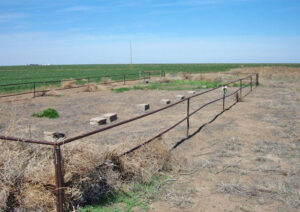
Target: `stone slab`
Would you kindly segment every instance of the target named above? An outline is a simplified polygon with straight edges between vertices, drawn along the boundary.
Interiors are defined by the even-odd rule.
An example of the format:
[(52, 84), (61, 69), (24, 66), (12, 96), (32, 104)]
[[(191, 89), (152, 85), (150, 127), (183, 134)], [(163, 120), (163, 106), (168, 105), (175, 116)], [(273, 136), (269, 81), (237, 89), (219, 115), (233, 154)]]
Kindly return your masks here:
[(96, 117), (94, 119), (93, 117), (90, 121), (90, 124), (94, 126), (103, 125), (107, 123), (107, 118), (101, 117)]
[(188, 94), (196, 94), (196, 91), (188, 91)]
[(177, 95), (174, 97), (178, 100), (182, 100), (186, 97), (183, 95)]
[(140, 112), (144, 112), (150, 109), (150, 105), (148, 104), (141, 104), (137, 105), (137, 110)]
[(168, 99), (161, 99), (160, 102), (161, 104), (165, 104), (166, 105), (171, 103), (172, 102)]
[(118, 119), (118, 117), (116, 113), (107, 113), (102, 116), (107, 119), (107, 122), (112, 122)]

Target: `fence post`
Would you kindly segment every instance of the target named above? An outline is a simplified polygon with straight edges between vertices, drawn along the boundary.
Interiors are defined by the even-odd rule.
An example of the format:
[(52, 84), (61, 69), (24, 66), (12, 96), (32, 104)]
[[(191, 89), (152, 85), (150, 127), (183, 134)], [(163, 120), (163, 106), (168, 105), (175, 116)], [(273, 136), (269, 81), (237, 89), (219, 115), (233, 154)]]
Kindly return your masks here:
[(149, 72), (149, 81), (151, 78), (151, 72)]
[(242, 79), (240, 79), (240, 100), (242, 97)]
[(37, 97), (36, 96), (36, 85), (34, 81), (34, 97), (33, 98)]
[(188, 98), (187, 101), (187, 126), (186, 135), (188, 138), (189, 134), (189, 126), (190, 128), (189, 116), (190, 102), (190, 98)]
[(225, 109), (225, 96), (226, 96), (224, 91), (223, 94), (223, 112)]
[(126, 78), (125, 80), (126, 76), (124, 73), (123, 77), (123, 81), (124, 83), (123, 84), (125, 85)]
[(162, 71), (160, 69), (160, 78), (162, 78)]
[(63, 208), (64, 194), (63, 189), (64, 183), (62, 171), (62, 163), (61, 150), (59, 145), (55, 145), (54, 148), (54, 157), (55, 173), (56, 187), (55, 191), (56, 195), (56, 204), (57, 212), (63, 212)]
[(252, 74), (250, 77), (250, 86), (252, 92)]
[(256, 73), (256, 88), (259, 84), (259, 75), (260, 74)]

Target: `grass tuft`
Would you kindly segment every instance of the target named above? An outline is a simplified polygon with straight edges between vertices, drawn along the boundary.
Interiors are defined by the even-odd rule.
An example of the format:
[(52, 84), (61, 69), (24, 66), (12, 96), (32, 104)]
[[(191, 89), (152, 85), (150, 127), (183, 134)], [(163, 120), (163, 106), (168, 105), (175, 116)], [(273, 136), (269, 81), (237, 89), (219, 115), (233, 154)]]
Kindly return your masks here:
[(90, 205), (85, 207), (80, 211), (83, 212), (124, 212), (122, 211), (130, 212), (138, 210), (139, 211), (149, 211), (149, 202), (157, 198), (158, 194), (157, 188), (160, 183), (169, 177), (165, 175), (156, 175), (149, 181), (151, 182), (141, 183), (134, 181), (127, 185), (125, 185), (129, 187), (127, 191), (121, 190), (114, 191), (110, 193), (101, 205)]
[(59, 118), (59, 114), (55, 109), (49, 108), (45, 110), (41, 111), (43, 112), (35, 113), (34, 114), (33, 112), (32, 117), (38, 117), (40, 118), (45, 117), (51, 119)]

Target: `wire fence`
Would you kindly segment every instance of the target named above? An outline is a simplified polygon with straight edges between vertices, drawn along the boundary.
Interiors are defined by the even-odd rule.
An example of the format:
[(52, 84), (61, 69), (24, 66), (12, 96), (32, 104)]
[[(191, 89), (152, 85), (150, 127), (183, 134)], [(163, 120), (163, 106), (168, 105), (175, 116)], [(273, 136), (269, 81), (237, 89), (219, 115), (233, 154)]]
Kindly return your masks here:
[[(16, 96), (29, 94), (33, 94), (33, 98), (44, 95), (46, 92), (50, 91), (49, 86), (57, 86), (53, 89), (58, 90), (65, 90), (69, 89), (85, 87), (89, 85), (90, 83), (105, 84), (105, 85), (114, 83), (123, 82), (124, 86), (128, 81), (146, 80), (151, 79), (151, 76), (165, 77), (165, 71), (144, 71), (142, 72), (129, 74), (107, 75), (91, 76), (83, 78), (67, 79), (58, 80), (42, 81), (35, 81), (20, 83), (0, 84), (0, 94), (3, 93), (3, 95), (0, 95), (0, 98)], [(72, 86), (67, 88), (61, 87), (62, 83), (70, 81), (76, 81), (76, 86)], [(101, 80), (106, 78), (107, 82)]]
[[(7, 141), (12, 141), (30, 143), (44, 145), (48, 145), (53, 146), (54, 152), (55, 177), (56, 181), (55, 189), (56, 193), (56, 204), (58, 212), (62, 212), (64, 203), (64, 189), (65, 189), (63, 173), (62, 171), (63, 169), (61, 146), (86, 137), (106, 131), (119, 126), (124, 125), (160, 112), (171, 108), (175, 106), (183, 103), (187, 103), (186, 112), (186, 116), (176, 123), (161, 132), (150, 139), (135, 147), (121, 154), (120, 156), (123, 156), (133, 152), (138, 149), (160, 137), (175, 128), (182, 123), (186, 122), (186, 140), (193, 134), (194, 134), (207, 124), (213, 121), (221, 114), (239, 102), (241, 98), (246, 96), (252, 92), (254, 85), (256, 88), (259, 84), (259, 75), (256, 73), (221, 85), (217, 87), (198, 93), (161, 108), (152, 111), (146, 114), (140, 115), (130, 119), (126, 120), (89, 132), (85, 133), (60, 141), (53, 142), (42, 140), (37, 140), (13, 137), (9, 136), (0, 135), (0, 139)], [(214, 119), (203, 125), (194, 133), (190, 134), (190, 117), (191, 117), (204, 108), (219, 101), (222, 101), (222, 108), (221, 113), (217, 115)], [(192, 100), (200, 96), (211, 92), (222, 87), (226, 92), (226, 86), (238, 83), (240, 86), (234, 91), (230, 93), (223, 92), (223, 96), (219, 98), (213, 100), (202, 105), (195, 110), (191, 112), (190, 109), (190, 104)], [(226, 105), (226, 98), (236, 95), (235, 102), (230, 105)], [(172, 149), (176, 148), (179, 145), (184, 141), (184, 139), (177, 143)], [(244, 93), (246, 87), (250, 88), (248, 92)]]

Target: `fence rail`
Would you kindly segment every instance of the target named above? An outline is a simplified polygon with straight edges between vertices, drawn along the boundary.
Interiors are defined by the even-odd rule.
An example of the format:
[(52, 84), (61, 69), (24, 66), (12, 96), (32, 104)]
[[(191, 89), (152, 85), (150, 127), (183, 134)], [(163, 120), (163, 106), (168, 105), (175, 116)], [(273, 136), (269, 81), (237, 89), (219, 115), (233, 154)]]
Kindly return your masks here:
[[(250, 87), (250, 90), (243, 96), (246, 96), (253, 91), (253, 76), (255, 76), (255, 87), (259, 86), (259, 77), (257, 73), (220, 85), (219, 86), (188, 97), (184, 99), (142, 115), (126, 120), (122, 121), (118, 123), (89, 132), (82, 134), (63, 140), (64, 141), (53, 142), (38, 140), (19, 138), (1, 135), (0, 134), (0, 139), (9, 141), (13, 141), (46, 145), (52, 145), (54, 149), (55, 178), (56, 180), (56, 203), (58, 212), (63, 212), (64, 193), (63, 189), (65, 189), (64, 185), (64, 181), (62, 172), (63, 168), (61, 148), (61, 146), (80, 139), (126, 124), (152, 115), (168, 109), (174, 107), (174, 106), (187, 101), (187, 111), (186, 116), (179, 121), (155, 136), (139, 145), (127, 151), (120, 155), (121, 156), (128, 154), (153, 141), (157, 138), (163, 135), (176, 127), (185, 121), (187, 126), (186, 133), (187, 138), (189, 135), (190, 117), (192, 116), (207, 106), (222, 100), (223, 102), (222, 112), (226, 111), (226, 98), (238, 94), (235, 103), (228, 107), (231, 107), (237, 103), (242, 97), (243, 92), (243, 88)], [(216, 99), (202, 105), (198, 108), (192, 112), (190, 112), (190, 104), (191, 100), (197, 97), (213, 91), (220, 88), (222, 86), (227, 86), (236, 82), (240, 82), (240, 87), (231, 93), (227, 94), (224, 93), (222, 97)], [(243, 86), (243, 81), (247, 80), (251, 81), (249, 83)]]
[[(42, 87), (43, 85), (47, 86), (69, 81), (73, 80), (78, 81), (87, 80), (87, 84), (80, 85), (69, 88), (57, 88), (54, 90), (64, 90), (76, 88), (84, 87), (88, 86), (92, 81), (97, 82), (104, 78), (116, 79), (110, 82), (106, 83), (103, 82), (99, 84), (110, 84), (119, 82), (123, 82), (125, 86), (126, 82), (131, 81), (151, 79), (151, 76), (157, 76), (164, 77), (166, 72), (162, 71), (144, 71), (139, 73), (125, 74), (107, 75), (91, 76), (83, 78), (67, 79), (57, 80), (41, 81), (37, 81), (18, 83), (4, 84), (0, 84), (0, 93), (2, 89), (3, 90), (10, 90), (17, 91), (19, 87), (24, 86), (28, 86), (28, 88), (20, 89), (21, 90), (31, 90), (31, 91), (16, 93), (0, 95), (0, 98), (16, 96), (28, 94), (33, 94), (34, 99), (36, 97), (38, 93), (44, 93), (50, 91), (50, 89), (48, 89), (38, 90), (38, 87)], [(10, 88), (11, 89), (6, 89), (6, 88)]]

